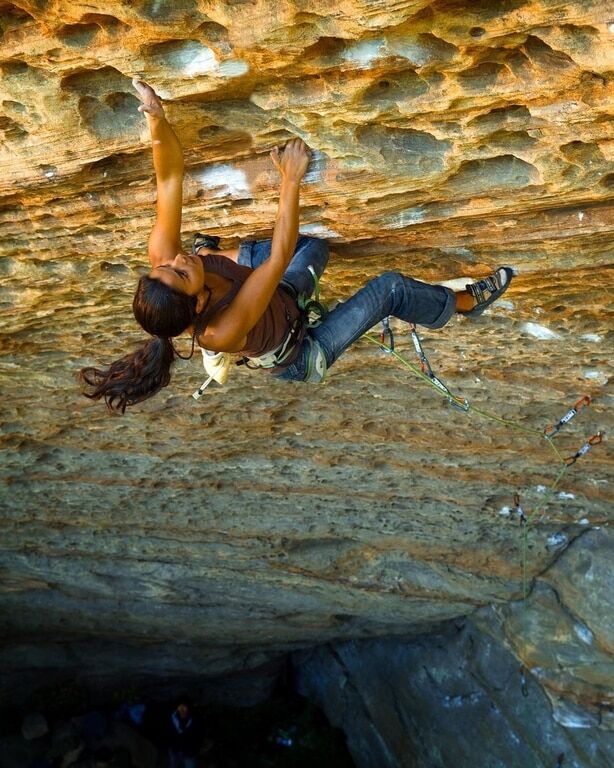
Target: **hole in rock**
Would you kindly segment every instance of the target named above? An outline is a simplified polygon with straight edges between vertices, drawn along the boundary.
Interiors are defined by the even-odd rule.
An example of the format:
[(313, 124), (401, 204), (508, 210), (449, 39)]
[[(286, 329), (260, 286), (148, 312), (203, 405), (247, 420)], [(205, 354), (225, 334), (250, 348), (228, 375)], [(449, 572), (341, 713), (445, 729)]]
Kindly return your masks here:
[(201, 128), (198, 132), (199, 139), (208, 144), (216, 147), (223, 145), (226, 147), (233, 144), (236, 152), (251, 148), (253, 142), (250, 134), (238, 131), (234, 131), (221, 126), (213, 125)]
[(131, 78), (124, 75), (115, 68), (107, 66), (99, 69), (78, 71), (64, 77), (61, 82), (61, 88), (90, 98), (106, 96), (110, 93), (122, 91), (126, 93), (132, 93)]
[[(168, 0), (137, 0), (130, 3), (138, 15), (148, 19), (155, 20), (162, 22), (177, 19), (185, 20), (196, 13), (195, 9), (196, 3), (192, 0), (173, 0), (173, 2), (168, 2)], [(226, 2), (227, 5), (231, 3)]]
[(96, 24), (84, 24), (78, 23), (76, 24), (66, 25), (58, 31), (57, 36), (67, 45), (71, 47), (85, 47), (89, 45), (100, 31), (100, 27)]
[(496, 144), (505, 149), (519, 151), (530, 149), (538, 140), (530, 135), (525, 131), (511, 131), (501, 130), (495, 132), (488, 137), (488, 145)]
[(537, 169), (532, 165), (512, 155), (503, 155), (497, 157), (463, 162), (456, 173), (448, 179), (447, 184), (456, 192), (471, 195), (497, 189), (503, 190), (510, 189), (516, 189), (539, 183), (539, 177)]
[(123, 22), (114, 16), (105, 14), (95, 13), (88, 13), (81, 17), (81, 24), (94, 24), (104, 31), (111, 34), (116, 34), (125, 30), (129, 29), (129, 25)]
[(225, 42), (228, 38), (228, 32), (227, 28), (213, 21), (203, 22), (196, 30), (196, 33), (203, 38), (201, 42), (206, 43), (207, 41), (216, 42)]
[(443, 169), (445, 153), (450, 149), (451, 143), (445, 140), (438, 140), (429, 133), (410, 129), (403, 130), (374, 125), (358, 128), (356, 132), (357, 139), (364, 145), (378, 151), (390, 166), (402, 166), (403, 172), (430, 173)]
[(604, 161), (604, 157), (601, 151), (597, 145), (590, 143), (577, 140), (563, 145), (560, 148), (561, 154), (567, 159), (581, 166), (601, 166)]
[(429, 91), (429, 84), (412, 69), (378, 81), (367, 88), (362, 95), (363, 103), (383, 108), (389, 108), (399, 102), (403, 102), (420, 96)]
[(453, 45), (430, 33), (420, 33), (414, 37), (391, 37), (388, 41), (389, 49), (397, 55), (409, 60), (413, 66), (420, 67), (436, 64), (442, 64), (449, 61), (458, 53), (458, 49)]
[(459, 73), (458, 78), (459, 84), (466, 90), (472, 92), (486, 92), (496, 84), (497, 78), (504, 69), (504, 65), (494, 62), (484, 62)]
[(0, 116), (0, 134), (5, 142), (14, 141), (18, 141), (26, 137), (28, 133), (19, 123), (6, 116)]
[(78, 107), (79, 113), (85, 125), (100, 138), (109, 138), (118, 137), (137, 128), (141, 121), (138, 109), (139, 100), (131, 94), (122, 92), (108, 94), (102, 102), (95, 98), (87, 96), (81, 98)]
[(511, 106), (500, 108), (496, 108), (483, 115), (478, 116), (469, 122), (470, 126), (478, 128), (485, 133), (499, 129), (508, 124), (525, 126), (531, 119), (531, 114), (527, 107), (522, 105), (509, 105)]
[(8, 100), (2, 102), (3, 108), (12, 111), (22, 114), (26, 112), (27, 108), (19, 102)]
[(119, 263), (114, 263), (105, 261), (101, 261), (99, 267), (100, 271), (105, 272), (109, 272), (115, 274), (126, 273), (130, 271), (126, 265)]
[(106, 185), (113, 181), (129, 179), (131, 181), (149, 176), (151, 172), (151, 164), (150, 153), (146, 151), (134, 154), (117, 153), (85, 165), (82, 172), (87, 178), (89, 184), (99, 182)]
[(560, 31), (565, 37), (569, 41), (573, 44), (573, 49), (585, 54), (591, 52), (594, 45), (599, 43), (599, 33), (597, 29), (588, 25), (581, 25), (565, 24), (560, 26)]
[(614, 173), (610, 173), (605, 176), (601, 179), (599, 183), (607, 189), (614, 189)]
[(34, 17), (29, 13), (23, 9), (11, 3), (0, 3), (0, 33), (3, 34), (19, 28), (24, 24), (35, 21)]
[(2, 62), (0, 65), (0, 69), (2, 72), (3, 76), (9, 77), (13, 77), (25, 75), (30, 69), (27, 63), (19, 60), (12, 60), (14, 61)]
[(576, 66), (571, 57), (561, 51), (555, 50), (542, 40), (530, 34), (522, 47), (533, 63), (537, 63), (549, 70), (560, 69), (566, 69), (570, 66)]
[(485, 34), (486, 30), (484, 28), (480, 27), (473, 27), (469, 30), (469, 34), (473, 37), (475, 38), (479, 38), (481, 37)]
[[(39, 169), (42, 175), (48, 179), (52, 180), (56, 177), (58, 172), (56, 167), (52, 165), (40, 165)], [(41, 217), (40, 221), (48, 217), (50, 223), (55, 221), (55, 217), (49, 215)], [(50, 204), (56, 201), (54, 200), (49, 202)]]
[(323, 64), (333, 65), (342, 62), (342, 54), (349, 42), (343, 38), (323, 36), (318, 39), (315, 43), (305, 48), (303, 55), (304, 60), (312, 62), (317, 59)]

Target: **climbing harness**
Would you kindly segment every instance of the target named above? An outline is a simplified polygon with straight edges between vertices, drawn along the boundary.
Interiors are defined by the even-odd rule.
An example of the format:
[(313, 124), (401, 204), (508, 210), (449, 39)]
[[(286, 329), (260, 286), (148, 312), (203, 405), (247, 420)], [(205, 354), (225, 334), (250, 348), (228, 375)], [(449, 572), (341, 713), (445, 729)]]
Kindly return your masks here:
[[(296, 342), (303, 328), (316, 328), (328, 314), (328, 308), (319, 301), (319, 279), (313, 267), (309, 264), (308, 269), (314, 279), (314, 287), (313, 298), (303, 292), (297, 296), (291, 284), (282, 282), (282, 288), (288, 291), (295, 299), (301, 314), (291, 328), (286, 338), (276, 349), (257, 357), (245, 357), (238, 361), (237, 365), (243, 364), (252, 369), (263, 368), (268, 369), (280, 366), (288, 359), (294, 350)], [(323, 352), (315, 340), (308, 351), (308, 375), (315, 378), (306, 378), (305, 381), (321, 381), (326, 373), (326, 363)]]
[(303, 316), (304, 324), (306, 328), (314, 328), (320, 325), (328, 314), (328, 308), (319, 299), (320, 287), (319, 289), (320, 280), (313, 266), (309, 265), (307, 269), (311, 273), (314, 283), (314, 289), (311, 295), (304, 293), (299, 294), (296, 299), (299, 308)]
[[(312, 296), (305, 293), (297, 294), (292, 285), (282, 280), (279, 286), (293, 297), (300, 311), (300, 316), (292, 324), (286, 337), (277, 348), (257, 357), (244, 357), (236, 361), (236, 365), (244, 365), (251, 369), (269, 369), (281, 366), (285, 363), (293, 352), (302, 330), (317, 327), (328, 314), (328, 308), (319, 301), (319, 278), (313, 266), (309, 264), (308, 269), (314, 281), (314, 290)], [(207, 388), (214, 380), (223, 385), (227, 379), (230, 365), (230, 355), (226, 353), (215, 353), (202, 349), (204, 367), (208, 375), (204, 383), (193, 393), (192, 397), (197, 400), (201, 398)], [(325, 377), (327, 364), (323, 349), (317, 341), (305, 337), (308, 344), (306, 357), (307, 363), (307, 372), (304, 381), (319, 382)], [(220, 237), (197, 233), (193, 237), (192, 253), (197, 254), (203, 248), (219, 251)]]
[(237, 361), (237, 365), (245, 365), (250, 369), (257, 369), (261, 368), (268, 369), (276, 367), (283, 364), (293, 351), (297, 339), (302, 327), (301, 317), (292, 326), (288, 334), (282, 343), (277, 348), (258, 357), (243, 357), (241, 360)]
[(601, 443), (603, 434), (601, 431), (594, 435), (572, 456), (565, 458), (565, 462), (567, 466), (572, 466), (577, 460), (577, 459), (585, 455), (593, 446)]
[[(424, 352), (415, 324), (410, 323), (410, 331), (415, 350), (419, 360), (422, 373), (426, 375), (434, 385), (444, 393), (448, 399), (449, 404), (458, 409), (465, 412), (469, 411), (469, 404), (467, 400), (454, 395), (441, 379), (435, 375), (429, 362)], [(393, 352), (395, 347), (390, 347), (388, 351)]]
[(580, 411), (581, 409), (590, 405), (591, 401), (590, 396), (584, 396), (576, 402), (572, 408), (561, 418), (557, 424), (553, 426), (551, 425), (547, 426), (544, 431), (544, 436), (547, 438), (552, 438), (557, 435), (559, 431), (564, 425), (569, 423)]

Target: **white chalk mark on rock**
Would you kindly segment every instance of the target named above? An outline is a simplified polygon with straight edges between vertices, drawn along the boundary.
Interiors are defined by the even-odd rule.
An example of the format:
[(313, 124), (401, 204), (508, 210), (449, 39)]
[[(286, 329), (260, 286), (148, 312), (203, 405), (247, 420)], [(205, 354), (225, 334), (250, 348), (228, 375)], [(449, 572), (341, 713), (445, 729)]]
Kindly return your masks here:
[(203, 49), (190, 57), (185, 66), (184, 73), (189, 76), (192, 77), (213, 72), (217, 69), (217, 61), (214, 52), (207, 47), (203, 47)]
[(607, 384), (609, 380), (605, 373), (598, 371), (594, 370), (590, 370), (583, 373), (583, 378), (594, 381), (602, 385)]
[(559, 334), (551, 330), (545, 326), (540, 325), (536, 323), (528, 322), (521, 325), (521, 330), (536, 338), (543, 340), (551, 340), (560, 338)]
[(219, 74), (226, 77), (237, 77), (249, 72), (249, 66), (247, 62), (239, 59), (233, 59), (222, 62), (219, 67)]
[(217, 191), (214, 197), (221, 197), (225, 196), (240, 197), (251, 196), (251, 192), (246, 174), (243, 170), (236, 168), (229, 164), (220, 165), (208, 168), (201, 172), (199, 179), (203, 185), (211, 189), (216, 189)]
[(300, 229), (300, 233), (321, 237), (340, 238), (340, 234), (331, 229), (319, 222), (315, 222), (313, 223), (301, 225)]
[(380, 58), (385, 48), (385, 41), (381, 39), (376, 39), (357, 43), (347, 48), (343, 54), (344, 59), (353, 63), (360, 67), (368, 67), (374, 61)]
[(574, 631), (575, 633), (581, 641), (590, 646), (593, 642), (593, 633), (584, 625), (579, 623), (574, 625)]

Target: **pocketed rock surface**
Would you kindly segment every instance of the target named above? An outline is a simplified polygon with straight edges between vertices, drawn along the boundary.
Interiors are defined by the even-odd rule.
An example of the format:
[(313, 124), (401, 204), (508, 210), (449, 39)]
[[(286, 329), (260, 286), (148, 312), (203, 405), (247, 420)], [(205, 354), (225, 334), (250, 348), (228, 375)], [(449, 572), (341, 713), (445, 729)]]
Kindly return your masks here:
[[(0, 583), (3, 695), (25, 699), (37, 685), (75, 678), (97, 689), (166, 676), (216, 675), (254, 668), (290, 649), (369, 638), (422, 636), (492, 603), (501, 614), (496, 642), (522, 664), (549, 703), (544, 715), (566, 728), (587, 727), (599, 742), (611, 738), (612, 672), (611, 599), (611, 459), (612, 255), (614, 155), (614, 18), (608, 3), (505, 0), (476, 4), (457, 2), (254, 2), (20, 2), (0, 4), (0, 272), (2, 469)], [(184, 243), (196, 229), (222, 237), (224, 247), (271, 234), (278, 184), (267, 153), (292, 136), (302, 136), (315, 151), (302, 191), (301, 232), (327, 238), (333, 254), (321, 288), (324, 300), (347, 298), (367, 280), (388, 269), (458, 287), (504, 263), (518, 272), (506, 297), (474, 322), (457, 316), (442, 330), (420, 332), (435, 373), (473, 406), (524, 428), (457, 411), (395, 358), (365, 339), (348, 351), (321, 385), (276, 382), (265, 373), (236, 368), (225, 388), (210, 388), (198, 403), (189, 396), (205, 378), (199, 360), (177, 363), (171, 385), (152, 400), (115, 419), (79, 394), (74, 375), (84, 365), (110, 363), (144, 338), (129, 309), (135, 281), (146, 268), (145, 242), (153, 222), (155, 195), (149, 138), (130, 81), (142, 75), (161, 95), (186, 152)], [(553, 441), (562, 457), (571, 456), (600, 430), (604, 438), (559, 478), (563, 463), (540, 434), (585, 394), (593, 400)], [(397, 350), (415, 365), (415, 354), (404, 323), (395, 323)], [(524, 589), (531, 591), (530, 621), (518, 629)], [(529, 521), (525, 536), (514, 509), (515, 492)]]

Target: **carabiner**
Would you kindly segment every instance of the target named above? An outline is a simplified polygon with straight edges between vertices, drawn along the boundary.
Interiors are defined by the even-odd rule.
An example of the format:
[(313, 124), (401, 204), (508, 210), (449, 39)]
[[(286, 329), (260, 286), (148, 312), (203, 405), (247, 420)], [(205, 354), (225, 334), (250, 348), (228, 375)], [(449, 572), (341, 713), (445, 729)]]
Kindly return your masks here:
[(600, 431), (594, 435), (572, 456), (566, 458), (565, 463), (569, 466), (573, 465), (576, 461), (587, 453), (594, 445), (599, 445), (602, 441), (603, 433)]
[[(383, 349), (382, 351), (388, 354), (394, 351), (395, 344), (394, 341), (394, 335), (390, 325), (390, 321), (389, 317), (382, 318), (382, 330), (380, 334), (380, 343)], [(388, 342), (386, 345), (386, 338)]]
[(549, 438), (553, 438), (565, 424), (569, 423), (584, 407), (588, 407), (591, 402), (591, 398), (588, 396), (584, 396), (577, 401), (574, 405), (559, 421), (556, 425), (549, 425), (544, 430), (544, 437)]

